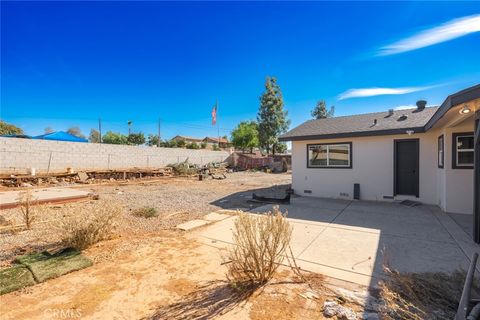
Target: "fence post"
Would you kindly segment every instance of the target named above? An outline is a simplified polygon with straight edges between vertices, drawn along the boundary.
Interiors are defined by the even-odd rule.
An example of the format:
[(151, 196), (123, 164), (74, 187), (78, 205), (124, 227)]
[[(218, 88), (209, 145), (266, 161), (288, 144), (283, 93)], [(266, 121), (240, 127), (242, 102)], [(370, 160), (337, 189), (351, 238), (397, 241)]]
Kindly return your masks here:
[(50, 152), (50, 153), (48, 165), (47, 170), (47, 175), (49, 174), (51, 165), (52, 155), (53, 151)]

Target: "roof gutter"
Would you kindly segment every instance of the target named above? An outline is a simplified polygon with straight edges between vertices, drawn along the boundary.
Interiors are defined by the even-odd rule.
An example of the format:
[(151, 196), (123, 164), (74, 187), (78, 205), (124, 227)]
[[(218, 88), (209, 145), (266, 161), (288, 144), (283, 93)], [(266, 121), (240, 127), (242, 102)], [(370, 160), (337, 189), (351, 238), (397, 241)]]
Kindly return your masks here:
[(329, 134), (315, 135), (286, 137), (280, 136), (278, 141), (297, 141), (308, 140), (329, 139), (342, 138), (359, 137), (374, 136), (391, 135), (404, 134), (408, 131), (413, 131), (413, 133), (421, 133), (425, 132), (424, 127), (411, 127), (413, 128), (390, 129), (381, 130), (375, 131), (348, 132)]

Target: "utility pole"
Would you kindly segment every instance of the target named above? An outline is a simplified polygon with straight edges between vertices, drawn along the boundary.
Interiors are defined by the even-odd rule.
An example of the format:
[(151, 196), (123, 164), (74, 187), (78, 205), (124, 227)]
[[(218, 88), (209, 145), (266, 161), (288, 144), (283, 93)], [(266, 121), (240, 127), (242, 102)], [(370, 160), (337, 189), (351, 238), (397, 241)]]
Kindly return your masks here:
[(132, 134), (131, 133), (131, 129), (132, 121), (130, 120), (127, 122), (128, 126), (128, 135)]
[(101, 144), (102, 142), (102, 133), (101, 122), (101, 118), (99, 118), (98, 120), (99, 136), (99, 140)]
[(157, 147), (160, 147), (161, 137), (161, 121), (159, 117), (158, 124), (158, 138)]

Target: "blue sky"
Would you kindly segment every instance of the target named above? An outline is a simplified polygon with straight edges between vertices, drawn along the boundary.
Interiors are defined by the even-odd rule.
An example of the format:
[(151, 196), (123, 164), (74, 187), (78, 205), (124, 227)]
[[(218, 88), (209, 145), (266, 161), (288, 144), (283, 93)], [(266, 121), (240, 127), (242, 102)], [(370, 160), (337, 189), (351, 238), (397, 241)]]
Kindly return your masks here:
[(210, 111), (218, 98), (219, 104), (219, 124), (223, 136), (241, 120), (255, 119), (266, 75), (276, 76), (284, 94), (285, 104), (294, 127), (310, 118), (310, 111), (318, 99), (325, 99), (329, 105), (335, 105), (337, 115), (373, 112), (414, 104), (417, 99), (426, 99), (430, 105), (439, 104), (451, 93), (480, 82), (480, 31), (480, 2), (381, 2), (231, 3), (211, 2), (207, 3), (117, 2), (1, 2), (1, 118), (19, 125), (29, 134), (41, 134), (46, 126), (60, 131), (77, 124), (86, 134), (97, 125), (97, 119), (102, 117), (104, 133), (108, 130), (127, 132), (127, 120), (133, 120), (133, 130), (156, 134), (157, 119), (162, 118), (162, 137), (168, 138), (178, 134), (197, 136), (216, 135), (217, 130), (211, 126)]

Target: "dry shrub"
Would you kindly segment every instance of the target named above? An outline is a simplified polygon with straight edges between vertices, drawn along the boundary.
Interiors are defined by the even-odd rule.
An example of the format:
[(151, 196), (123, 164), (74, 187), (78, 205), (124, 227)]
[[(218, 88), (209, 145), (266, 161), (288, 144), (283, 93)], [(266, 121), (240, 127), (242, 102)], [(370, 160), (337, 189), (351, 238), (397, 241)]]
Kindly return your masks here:
[(385, 268), (388, 278), (380, 284), (380, 294), (386, 305), (382, 319), (422, 320), (425, 319), (454, 319), (461, 295), (466, 274), (464, 271), (457, 271), (451, 274), (439, 272), (421, 273), (401, 273)]
[(84, 210), (80, 210), (72, 204), (66, 205), (62, 208), (63, 217), (58, 222), (57, 227), (63, 244), (68, 247), (72, 247), (81, 250), (85, 249), (97, 242), (111, 238), (116, 226), (116, 219), (121, 211), (121, 207), (111, 202), (103, 201), (93, 202)]
[(138, 217), (148, 218), (157, 217), (159, 214), (156, 208), (152, 207), (143, 207), (134, 211), (133, 214), (134, 215)]
[(27, 229), (31, 229), (33, 221), (35, 220), (35, 213), (33, 209), (32, 208), (32, 197), (30, 189), (28, 189), (24, 192), (21, 192), (18, 199), (20, 206), (20, 210), (21, 208), (23, 222), (25, 223)]
[(286, 254), (286, 250), (289, 246), (292, 232), (292, 228), (286, 219), (286, 216), (281, 213), (278, 206), (274, 206), (273, 211), (262, 215), (256, 215), (241, 213), (235, 223), (235, 227), (233, 233), (233, 237), (235, 245), (229, 249), (227, 256), (228, 264), (227, 279), (234, 284), (242, 284), (261, 285), (266, 283), (271, 278)]

